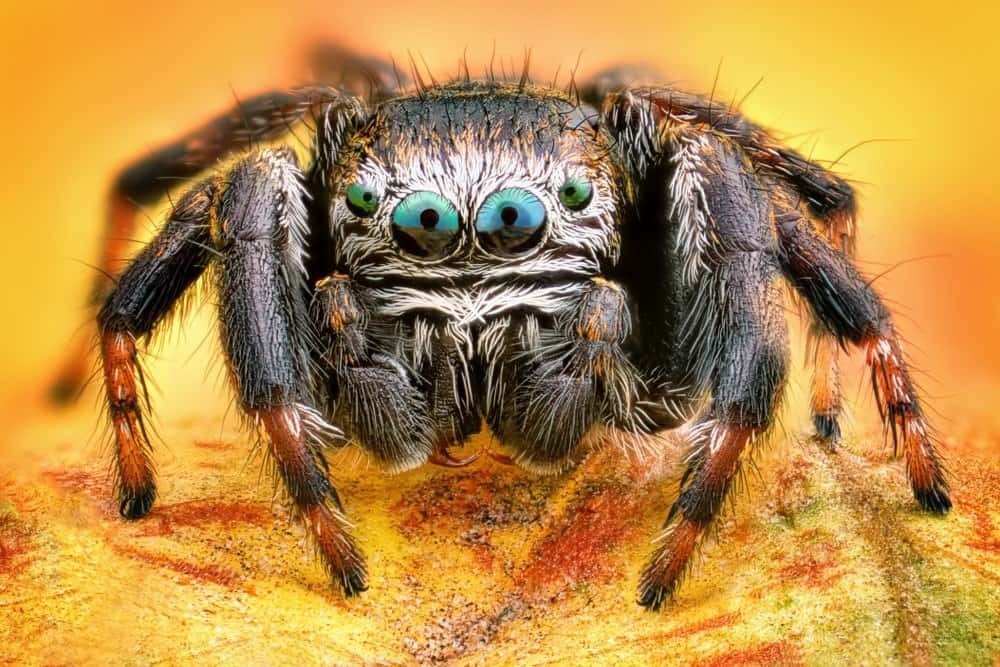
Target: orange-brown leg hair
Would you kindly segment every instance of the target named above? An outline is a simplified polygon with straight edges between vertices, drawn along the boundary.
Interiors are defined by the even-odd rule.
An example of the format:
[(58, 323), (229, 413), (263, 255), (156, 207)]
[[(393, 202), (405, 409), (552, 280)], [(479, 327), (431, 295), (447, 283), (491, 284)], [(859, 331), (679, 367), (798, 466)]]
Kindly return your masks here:
[(136, 356), (135, 343), (130, 334), (120, 331), (114, 331), (103, 337), (101, 344), (101, 355), (104, 366), (104, 380), (108, 396), (108, 405), (115, 442), (115, 460), (118, 465), (117, 476), (119, 511), (126, 519), (137, 519), (148, 513), (156, 496), (156, 483), (154, 477), (152, 454), (139, 400), (138, 386), (142, 383), (142, 373)]
[(778, 219), (780, 249), (784, 272), (809, 304), (815, 318), (842, 340), (860, 346), (865, 350), (872, 374), (873, 387), (886, 431), (891, 433), (894, 444), (903, 448), (907, 463), (907, 471), (914, 496), (923, 508), (933, 512), (946, 513), (951, 507), (944, 470), (902, 353), (889, 311), (846, 256), (823, 239), (809, 220), (792, 206), (781, 212)]
[(330, 577), (349, 596), (366, 589), (364, 559), (349, 534), (337, 493), (330, 482), (322, 448), (344, 436), (313, 407), (317, 399), (311, 367), (313, 336), (304, 296), (305, 276), (300, 269), (304, 240), (294, 232), (306, 225), (304, 205), (305, 194), (293, 151), (282, 148), (252, 153), (233, 165), (222, 180), (212, 231), (213, 245), (218, 253), (216, 277), (223, 344), (243, 410), (262, 427), (267, 449), (299, 517), (303, 520)]
[(131, 335), (121, 331), (113, 331), (102, 337), (101, 348), (110, 417), (114, 439), (119, 507), (122, 516), (129, 519), (139, 518), (148, 513), (155, 499), (156, 489), (150, 443), (143, 420), (138, 387), (141, 383), (141, 370), (138, 365), (135, 343)]
[(905, 456), (908, 475), (914, 495), (923, 508), (945, 514), (951, 507), (943, 466), (934, 444), (905, 363), (898, 339), (890, 326), (882, 333), (865, 336), (862, 344), (871, 373), (872, 386), (883, 423), (891, 435), (894, 453), (901, 447)]
[(364, 559), (349, 532), (349, 525), (343, 514), (338, 495), (328, 479), (326, 462), (316, 443), (308, 442), (307, 425), (303, 423), (302, 411), (293, 406), (279, 406), (260, 410), (256, 413), (268, 437), (268, 449), (295, 507), (296, 511), (307, 527), (311, 539), (330, 577), (339, 583), (347, 596), (354, 595), (366, 589), (366, 571)]
[(642, 574), (640, 582), (640, 604), (656, 610), (673, 595), (687, 570), (691, 559), (704, 534), (718, 514), (731, 484), (739, 472), (742, 455), (759, 431), (755, 429), (720, 423), (705, 422), (701, 425), (682, 484), (682, 491), (670, 514), (653, 554)]
[(839, 362), (840, 348), (838, 339), (820, 326), (812, 326), (810, 334), (810, 347), (813, 370), (810, 401), (813, 423), (817, 437), (829, 447), (835, 447), (841, 436), (839, 420), (842, 408), (842, 399)]
[(150, 444), (144, 421), (142, 401), (146, 395), (137, 355), (136, 340), (150, 335), (191, 283), (198, 277), (209, 260), (208, 214), (214, 190), (213, 181), (202, 181), (181, 198), (173, 210), (167, 223), (149, 245), (136, 257), (107, 298), (98, 316), (98, 323), (107, 402), (114, 441), (114, 451), (117, 467), (117, 492), (121, 516), (136, 520), (150, 511), (155, 498), (156, 490)]

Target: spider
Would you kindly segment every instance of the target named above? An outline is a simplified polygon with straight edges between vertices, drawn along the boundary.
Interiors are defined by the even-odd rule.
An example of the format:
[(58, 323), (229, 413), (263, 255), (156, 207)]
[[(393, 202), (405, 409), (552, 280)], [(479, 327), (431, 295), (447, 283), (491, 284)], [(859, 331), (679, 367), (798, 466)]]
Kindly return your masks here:
[[(903, 453), (913, 495), (924, 510), (944, 514), (951, 507), (943, 468), (901, 351), (889, 311), (854, 265), (856, 197), (847, 182), (786, 146), (728, 105), (666, 86), (638, 84), (636, 70), (615, 68), (568, 92), (521, 80), (461, 76), (448, 83), (394, 80), (385, 65), (337, 51), (332, 57), (349, 76), (344, 86), (315, 85), (254, 97), (121, 172), (112, 189), (108, 238), (128, 237), (139, 205), (155, 202), (177, 178), (192, 180), (157, 234), (112, 284), (99, 284), (99, 344), (117, 467), (117, 497), (122, 517), (136, 520), (150, 512), (156, 492), (136, 341), (149, 337), (195, 280), (208, 271), (218, 302), (221, 341), (240, 406), (257, 431), (329, 575), (349, 597), (367, 588), (366, 565), (327, 473), (326, 448), (352, 442), (392, 472), (431, 463), (466, 465), (449, 452), (487, 424), (513, 462), (538, 472), (558, 473), (581, 459), (588, 436), (601, 430), (634, 438), (684, 426), (691, 445), (678, 496), (640, 578), (639, 603), (655, 609), (670, 599), (752, 447), (769, 432), (785, 381), (788, 349), (781, 290), (787, 282), (807, 305), (816, 346), (811, 408), (817, 436), (833, 447), (839, 438), (838, 354), (850, 344), (864, 349), (881, 418)], [(310, 131), (308, 150), (295, 151), (292, 126)]]

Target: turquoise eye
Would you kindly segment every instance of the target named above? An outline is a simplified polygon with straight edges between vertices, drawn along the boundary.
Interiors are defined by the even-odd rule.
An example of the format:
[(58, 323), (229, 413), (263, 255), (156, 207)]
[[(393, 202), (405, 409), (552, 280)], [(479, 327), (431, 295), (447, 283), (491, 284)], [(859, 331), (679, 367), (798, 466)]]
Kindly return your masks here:
[(538, 198), (526, 190), (519, 188), (508, 188), (495, 193), (486, 200), (479, 211), (476, 222), (477, 237), (481, 246), (489, 252), (504, 255), (514, 255), (528, 251), (537, 245), (542, 239), (546, 218), (546, 209)]
[(560, 188), (559, 193), (560, 200), (564, 206), (571, 210), (578, 211), (583, 209), (590, 203), (593, 193), (593, 189), (590, 181), (578, 176), (569, 176)]
[(450, 253), (460, 238), (459, 216), (454, 206), (440, 194), (428, 191), (412, 193), (396, 206), (392, 214), (392, 230), (395, 241), (406, 252), (419, 257), (430, 258), (442, 257)]
[(361, 183), (355, 183), (348, 186), (346, 194), (346, 201), (349, 209), (356, 215), (360, 217), (368, 217), (375, 213), (378, 206), (379, 200), (378, 194), (370, 187)]

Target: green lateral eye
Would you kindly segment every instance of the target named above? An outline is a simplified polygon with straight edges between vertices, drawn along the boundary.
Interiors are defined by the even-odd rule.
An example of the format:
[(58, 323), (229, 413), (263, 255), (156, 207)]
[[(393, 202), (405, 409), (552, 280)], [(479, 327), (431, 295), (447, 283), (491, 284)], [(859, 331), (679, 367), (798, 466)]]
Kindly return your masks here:
[(536, 246), (542, 238), (546, 216), (546, 209), (539, 199), (533, 194), (521, 188), (508, 188), (492, 194), (482, 205), (476, 219), (476, 230), (480, 245), (491, 253), (510, 256), (525, 252)]
[(573, 176), (569, 176), (560, 188), (559, 193), (560, 202), (569, 209), (575, 211), (581, 210), (589, 204), (592, 198), (593, 190), (591, 182), (581, 177)]
[(408, 253), (419, 257), (428, 258), (442, 257), (449, 254), (460, 237), (459, 216), (456, 209), (446, 198), (435, 192), (424, 191), (411, 194), (396, 206), (392, 214), (392, 230), (394, 239), (401, 248)]
[(348, 186), (346, 194), (346, 201), (349, 209), (356, 215), (360, 217), (367, 217), (372, 216), (378, 207), (379, 201), (379, 196), (370, 186), (360, 183), (355, 183)]

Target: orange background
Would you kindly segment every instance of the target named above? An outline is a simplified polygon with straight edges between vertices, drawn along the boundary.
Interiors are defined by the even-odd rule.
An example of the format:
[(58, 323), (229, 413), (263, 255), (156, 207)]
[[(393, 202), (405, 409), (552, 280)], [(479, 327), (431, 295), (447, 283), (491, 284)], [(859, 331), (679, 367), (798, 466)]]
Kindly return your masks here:
[[(582, 74), (619, 60), (646, 60), (663, 68), (672, 79), (695, 90), (708, 90), (721, 60), (718, 97), (741, 95), (762, 75), (764, 80), (743, 107), (755, 119), (796, 137), (792, 142), (818, 158), (834, 159), (853, 144), (872, 139), (898, 139), (861, 146), (842, 159), (841, 170), (862, 184), (861, 252), (864, 270), (873, 275), (904, 261), (876, 284), (894, 304), (913, 359), (930, 375), (922, 381), (939, 411), (954, 421), (992, 414), (1000, 358), (995, 341), (1000, 317), (995, 291), (1000, 285), (1000, 195), (994, 167), (1000, 147), (997, 10), (962, 2), (901, 4), (846, 1), (806, 7), (799, 3), (556, 3), (511, 1), (485, 6), (473, 3), (362, 2), (243, 2), (118, 2), (7, 6), (0, 9), (0, 126), (5, 134), (0, 173), (2, 326), (0, 330), (0, 397), (39, 396), (74, 328), (87, 320), (83, 304), (96, 254), (105, 189), (112, 172), (125, 161), (231, 103), (234, 96), (304, 80), (303, 46), (317, 38), (334, 39), (352, 48), (405, 61), (407, 48), (422, 54), (435, 71), (446, 77), (466, 47), (473, 65), (487, 61), (494, 39), (498, 53), (520, 62), (523, 47), (533, 47), (533, 73), (546, 81), (561, 63), (564, 73), (582, 52)], [(214, 391), (201, 370), (214, 353), (195, 349), (203, 335), (197, 333), (163, 349), (164, 362), (155, 370), (165, 394), (199, 398)], [(207, 308), (192, 326), (198, 333), (208, 319)], [(851, 379), (848, 394), (864, 394)], [(168, 414), (177, 401), (159, 401)]]

